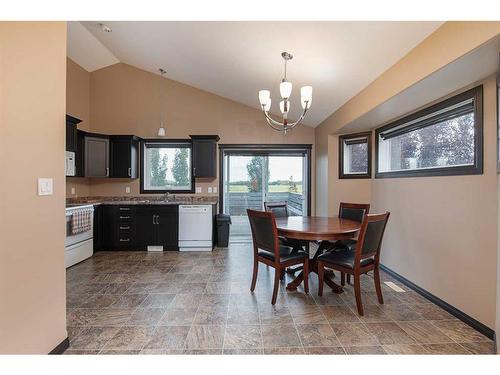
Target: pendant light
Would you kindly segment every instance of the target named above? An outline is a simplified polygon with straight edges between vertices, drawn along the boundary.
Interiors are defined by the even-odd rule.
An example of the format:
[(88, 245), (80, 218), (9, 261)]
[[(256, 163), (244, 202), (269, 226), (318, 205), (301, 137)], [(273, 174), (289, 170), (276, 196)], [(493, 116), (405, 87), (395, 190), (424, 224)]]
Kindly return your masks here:
[[(164, 102), (164, 98), (163, 94), (164, 90), (163, 91), (160, 84), (160, 126), (158, 130), (158, 136), (161, 137), (165, 137), (166, 134), (164, 124), (164, 106), (163, 108)], [(166, 72), (163, 68), (159, 68), (159, 73), (160, 71), (161, 78), (164, 78), (164, 74), (166, 74)]]

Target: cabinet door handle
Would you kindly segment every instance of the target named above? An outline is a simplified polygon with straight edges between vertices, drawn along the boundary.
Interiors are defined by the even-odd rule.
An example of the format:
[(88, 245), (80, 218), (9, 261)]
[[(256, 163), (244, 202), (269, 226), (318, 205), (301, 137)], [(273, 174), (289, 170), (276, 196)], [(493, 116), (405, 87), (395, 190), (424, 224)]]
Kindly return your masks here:
[(128, 207), (120, 207), (119, 210), (122, 211), (130, 211), (130, 208)]
[(123, 219), (130, 219), (130, 216), (121, 216), (118, 218)]
[(156, 215), (154, 215), (152, 216), (153, 224), (154, 226), (156, 224), (155, 219)]
[(128, 171), (128, 176), (131, 177), (131, 169), (129, 166)]
[(130, 226), (123, 227), (121, 226), (118, 228), (121, 230), (126, 230), (130, 229)]
[(193, 167), (193, 177), (197, 176), (196, 175), (196, 167)]
[(160, 223), (159, 218), (160, 220), (160, 215), (157, 215), (157, 222), (158, 226)]
[(106, 176), (110, 177), (109, 176), (109, 167), (106, 167)]
[(130, 238), (124, 239), (120, 238), (120, 242), (129, 242), (130, 240)]

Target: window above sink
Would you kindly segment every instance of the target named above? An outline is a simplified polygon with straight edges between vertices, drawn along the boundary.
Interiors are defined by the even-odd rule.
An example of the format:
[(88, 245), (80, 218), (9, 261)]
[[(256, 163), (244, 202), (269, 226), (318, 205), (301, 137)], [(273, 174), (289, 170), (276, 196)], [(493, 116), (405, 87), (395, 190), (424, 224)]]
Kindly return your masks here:
[(142, 143), (141, 154), (140, 189), (141, 193), (194, 193), (194, 187), (192, 154), (192, 142), (187, 140), (186, 141), (172, 140), (146, 140)]

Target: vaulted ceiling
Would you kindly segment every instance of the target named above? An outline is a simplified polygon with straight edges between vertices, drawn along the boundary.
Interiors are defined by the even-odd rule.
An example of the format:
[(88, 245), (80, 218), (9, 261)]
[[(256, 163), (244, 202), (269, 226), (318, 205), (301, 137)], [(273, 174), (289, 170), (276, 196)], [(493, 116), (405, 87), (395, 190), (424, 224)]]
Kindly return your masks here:
[(300, 111), (300, 86), (313, 85), (313, 103), (306, 120), (307, 125), (316, 126), (400, 59), (442, 24), (442, 22), (339, 22), (151, 22), (99, 21), (111, 27), (112, 32), (104, 32), (97, 22), (68, 22), (68, 56), (87, 70), (92, 71), (118, 62), (122, 62), (157, 74), (160, 67), (165, 69), (169, 78), (259, 109), (258, 91), (265, 88), (272, 91), (272, 112), (279, 113), (279, 86), (283, 73), (283, 61), (280, 55), (283, 50), (294, 54), (294, 59), (288, 64), (288, 78), (293, 84), (290, 118), (296, 118)]

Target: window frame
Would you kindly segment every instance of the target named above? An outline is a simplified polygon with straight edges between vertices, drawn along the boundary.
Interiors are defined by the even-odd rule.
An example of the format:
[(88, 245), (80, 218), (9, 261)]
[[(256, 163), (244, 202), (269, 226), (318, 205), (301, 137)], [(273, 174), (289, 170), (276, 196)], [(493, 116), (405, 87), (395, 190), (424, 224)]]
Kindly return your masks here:
[[(195, 185), (193, 149), (193, 143), (191, 139), (142, 139), (140, 146), (140, 194), (163, 194), (167, 193), (178, 194), (195, 193)], [(146, 144), (153, 144), (151, 143), (162, 144), (169, 144), (173, 146), (178, 145), (187, 145), (190, 150), (191, 168), (191, 188), (182, 190), (174, 189), (156, 189), (154, 190), (145, 188), (145, 177), (144, 173), (145, 165), (145, 154)]]
[[(372, 176), (372, 131), (364, 132), (350, 134), (340, 135), (339, 138), (339, 179), (370, 179)], [(367, 159), (368, 167), (366, 173), (356, 173), (356, 174), (344, 172), (344, 142), (350, 139), (362, 138), (363, 137), (367, 137)]]
[[(470, 175), (483, 174), (483, 85), (478, 86), (407, 115), (399, 119), (381, 127), (375, 129), (375, 178), (394, 178), (417, 177), (447, 176), (462, 175)], [(474, 164), (465, 166), (448, 166), (444, 167), (398, 171), (379, 172), (380, 134), (386, 132), (390, 129), (398, 127), (406, 123), (428, 115), (464, 101), (473, 98), (474, 128)]]

